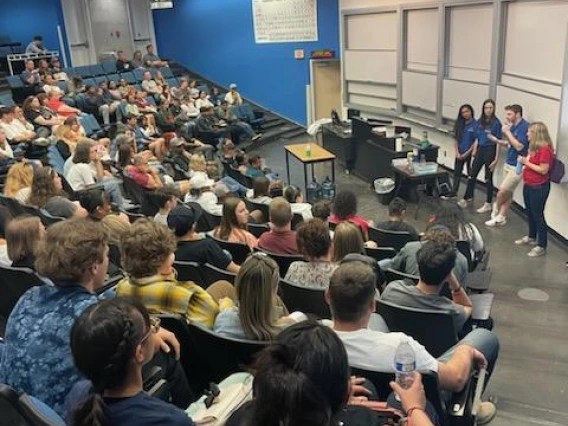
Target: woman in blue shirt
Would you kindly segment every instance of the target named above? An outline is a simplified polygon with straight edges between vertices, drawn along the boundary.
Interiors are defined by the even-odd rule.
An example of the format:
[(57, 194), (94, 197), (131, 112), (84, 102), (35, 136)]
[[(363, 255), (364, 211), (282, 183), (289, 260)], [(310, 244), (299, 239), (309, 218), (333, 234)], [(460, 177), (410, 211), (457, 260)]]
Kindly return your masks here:
[(463, 171), (464, 166), (466, 164), (468, 176), (470, 174), (472, 154), (475, 147), (475, 142), (477, 138), (477, 122), (474, 118), (474, 111), (472, 105), (465, 104), (460, 107), (458, 116), (454, 128), (455, 148), (456, 156), (454, 166), (453, 186), (452, 191), (449, 197), (456, 197), (458, 192)]
[(158, 319), (149, 317), (147, 309), (134, 299), (123, 297), (103, 301), (89, 307), (77, 318), (71, 331), (71, 348), (76, 367), (90, 380), (93, 386), (92, 392), (71, 413), (71, 426), (82, 426), (110, 425), (117, 426), (194, 426), (193, 422), (184, 411), (168, 403), (151, 397), (143, 391), (142, 366), (152, 359), (160, 344), (156, 336), (160, 328)]
[(476, 211), (481, 214), (492, 211), (493, 189), (493, 173), (499, 158), (499, 148), (493, 140), (495, 138), (502, 139), (502, 124), (495, 114), (495, 102), (490, 99), (483, 102), (482, 113), (478, 121), (477, 132), (477, 145), (473, 152), (474, 158), (470, 173), (464, 198), (457, 203), (464, 209), (473, 198), (475, 185), (477, 177), (483, 166), (485, 173), (486, 195), (486, 202)]

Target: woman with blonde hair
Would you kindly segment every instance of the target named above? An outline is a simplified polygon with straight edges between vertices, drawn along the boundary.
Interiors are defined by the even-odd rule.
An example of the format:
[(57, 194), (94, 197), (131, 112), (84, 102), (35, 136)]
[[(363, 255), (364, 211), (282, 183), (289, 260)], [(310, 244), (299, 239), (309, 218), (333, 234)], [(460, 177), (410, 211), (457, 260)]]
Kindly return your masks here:
[(8, 197), (15, 198), (25, 204), (31, 192), (31, 188), (33, 180), (34, 170), (30, 163), (20, 162), (15, 164), (8, 170), (4, 190), (4, 195)]
[(340, 261), (348, 254), (354, 253), (363, 254), (364, 243), (361, 229), (356, 225), (347, 221), (341, 222), (335, 227), (333, 242), (333, 259), (336, 263)]
[(523, 166), (522, 174), (524, 183), (523, 195), (529, 227), (529, 234), (514, 242), (518, 245), (535, 245), (528, 254), (529, 257), (538, 257), (546, 254), (547, 244), (547, 225), (544, 213), (546, 204), (550, 191), (550, 174), (554, 159), (554, 150), (547, 126), (541, 122), (534, 122), (529, 126), (527, 134), (529, 142), (529, 149), (527, 157), (519, 156), (518, 160)]
[(45, 233), (45, 228), (39, 218), (34, 216), (20, 216), (11, 220), (7, 227), (6, 234), (8, 256), (12, 261), (12, 267), (22, 267), (34, 269), (35, 256), (38, 243)]
[[(284, 328), (296, 322), (296, 320), (287, 315), (286, 309), (279, 300), (277, 295), (279, 278), (279, 268), (275, 261), (263, 253), (255, 253), (248, 258), (241, 267), (236, 277), (235, 286), (238, 306), (232, 306), (226, 309), (221, 306), (221, 311), (216, 318), (213, 328), (215, 332), (228, 337), (264, 341), (270, 341)], [(299, 314), (293, 314), (299, 319), (305, 318)]]
[(223, 206), (221, 223), (213, 232), (214, 237), (225, 241), (246, 244), (251, 248), (258, 246), (258, 239), (247, 230), (248, 219), (250, 215), (244, 202), (240, 198), (231, 197), (226, 199)]

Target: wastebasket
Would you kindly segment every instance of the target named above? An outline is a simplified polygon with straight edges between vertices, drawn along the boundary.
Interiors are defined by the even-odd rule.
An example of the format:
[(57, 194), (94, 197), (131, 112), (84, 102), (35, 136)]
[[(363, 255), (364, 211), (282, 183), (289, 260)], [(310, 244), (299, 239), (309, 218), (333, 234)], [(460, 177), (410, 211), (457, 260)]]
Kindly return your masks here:
[(379, 178), (374, 181), (374, 189), (378, 196), (380, 203), (384, 205), (388, 205), (392, 199), (394, 194), (395, 182), (392, 178)]

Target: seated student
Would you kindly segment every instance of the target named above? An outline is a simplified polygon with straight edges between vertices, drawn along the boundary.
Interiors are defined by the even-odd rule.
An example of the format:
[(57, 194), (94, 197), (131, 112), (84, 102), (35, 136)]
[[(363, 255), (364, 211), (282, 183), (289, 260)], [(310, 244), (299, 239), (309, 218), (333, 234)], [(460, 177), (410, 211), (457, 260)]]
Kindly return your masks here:
[(41, 221), (38, 217), (24, 215), (15, 218), (10, 221), (7, 227), (5, 235), (7, 244), (7, 253), (12, 262), (11, 267), (35, 269), (34, 265), (38, 243), (45, 234), (45, 228)]
[[(458, 335), (462, 335), (465, 323), (471, 316), (473, 310), (471, 301), (452, 271), (454, 267), (456, 258), (456, 251), (453, 244), (448, 242), (426, 241), (417, 253), (417, 262), (420, 275), (420, 279), (417, 285), (410, 285), (400, 280), (390, 282), (382, 294), (381, 299), (401, 306), (424, 309), (444, 310), (450, 312), (453, 318), (456, 331)], [(452, 301), (440, 294), (441, 288), (447, 282), (451, 291)]]
[(32, 40), (28, 45), (27, 45), (25, 53), (35, 53), (37, 54), (46, 53), (48, 50), (44, 47), (43, 42), (43, 37), (40, 35), (35, 35)]
[(339, 262), (347, 255), (352, 253), (359, 254), (363, 254), (364, 250), (364, 247), (371, 247), (376, 248), (377, 246), (374, 241), (370, 241), (364, 242), (363, 239), (360, 228), (351, 222), (340, 222), (335, 229), (333, 239), (333, 259), (335, 262)]
[[(35, 265), (38, 273), (55, 284), (33, 287), (22, 296), (8, 319), (3, 349), (2, 366), (0, 370), (0, 382), (8, 385), (20, 392), (24, 392), (37, 398), (65, 417), (64, 401), (70, 390), (83, 377), (74, 364), (70, 347), (70, 332), (74, 321), (85, 309), (99, 301), (95, 293), (104, 283), (108, 266), (107, 235), (98, 224), (85, 220), (70, 220), (51, 225), (37, 248)], [(160, 346), (168, 348), (166, 342), (179, 345), (173, 334), (161, 329), (158, 336), (163, 342)], [(185, 388), (175, 395), (190, 391), (186, 383)], [(178, 402), (187, 405), (190, 401), (186, 399)]]
[(228, 105), (233, 106), (238, 106), (242, 105), (243, 101), (243, 100), (240, 94), (237, 90), (237, 85), (233, 83), (231, 84), (230, 85), (230, 90), (226, 95), (224, 100), (227, 101)]
[(101, 160), (105, 151), (103, 146), (87, 138), (83, 138), (77, 145), (68, 170), (65, 176), (69, 184), (74, 191), (78, 191), (86, 189), (93, 186), (98, 182), (100, 186), (104, 186), (106, 192), (120, 210), (123, 206), (124, 202), (120, 188), (109, 172), (105, 172)]
[[(224, 120), (228, 124), (237, 126), (241, 128), (245, 135), (253, 141), (260, 139), (262, 135), (256, 133), (250, 124), (240, 120), (234, 113), (234, 109), (228, 105), (228, 101), (222, 100), (215, 110), (217, 118), (220, 120)], [(212, 101), (215, 105), (215, 101), (210, 97), (211, 103)]]
[(16, 107), (0, 107), (0, 129), (4, 130), (6, 138), (11, 145), (15, 145), (14, 149), (19, 150), (17, 149), (25, 150), (27, 149), (27, 145), (37, 138), (37, 134), (32, 130), (25, 127), (15, 118), (15, 111)]
[(54, 114), (52, 114), (48, 111), (43, 109), (37, 96), (28, 96), (25, 101), (22, 108), (27, 119), (34, 125), (35, 131), (40, 137), (47, 137), (52, 134), (55, 129), (60, 125), (63, 124), (63, 119)]
[(455, 240), (449, 228), (443, 225), (438, 225), (434, 224), (429, 226), (422, 236), (421, 241), (411, 242), (407, 243), (392, 259), (386, 259), (379, 261), (380, 267), (384, 269), (391, 268), (404, 273), (417, 276), (419, 275), (419, 270), (417, 260), (417, 253), (424, 243), (428, 241), (432, 241), (451, 244), (456, 252), (456, 260), (453, 272), (459, 283), (463, 285), (466, 281), (468, 270), (468, 262), (464, 255), (455, 248)]
[(160, 326), (159, 319), (151, 317), (145, 307), (135, 300), (128, 298), (118, 298), (102, 301), (87, 308), (75, 321), (71, 330), (70, 345), (76, 367), (92, 384), (92, 390), (87, 396), (71, 409), (69, 425), (74, 426), (88, 426), (110, 424), (114, 426), (127, 426), (134, 422), (140, 426), (148, 426), (158, 424), (166, 426), (194, 426), (193, 422), (184, 411), (157, 398), (150, 397), (143, 389), (142, 369), (144, 365), (150, 362), (159, 348), (160, 342), (157, 336)]
[(21, 72), (20, 77), (24, 85), (30, 87), (34, 87), (37, 91), (41, 91), (40, 87), (41, 81), (41, 77), (39, 73), (39, 70), (35, 68), (35, 64), (33, 60), (29, 60), (25, 61), (25, 69)]
[(254, 202), (262, 204), (270, 204), (273, 199), (270, 195), (270, 182), (268, 178), (261, 176), (253, 179), (253, 184), (252, 193), (249, 199)]
[(152, 77), (152, 73), (149, 71), (145, 71), (143, 75), (143, 79), (141, 83), (142, 89), (155, 99), (154, 100), (158, 103), (161, 101), (163, 92), (163, 87), (156, 82)]
[(133, 64), (130, 61), (123, 50), (119, 50), (117, 53), (116, 68), (117, 72), (120, 73), (132, 71), (134, 68)]
[(150, 116), (146, 115), (142, 117), (142, 122), (140, 123), (136, 119), (135, 136), (138, 151), (143, 151), (148, 149), (154, 153), (158, 159), (163, 158), (165, 147), (165, 139), (162, 137), (156, 137), (157, 133), (156, 128), (151, 123)]
[(305, 319), (305, 315), (296, 312), (294, 316), (287, 315), (286, 309), (282, 304), (277, 295), (279, 278), (279, 267), (273, 259), (262, 253), (254, 253), (244, 262), (237, 275), (235, 283), (235, 289), (239, 308), (232, 306), (221, 310), (215, 321), (213, 330), (217, 333), (233, 338), (267, 341), (272, 340), (283, 328)]
[(146, 190), (154, 190), (163, 187), (163, 183), (157, 170), (149, 166), (147, 157), (140, 154), (138, 154), (133, 157), (132, 164), (126, 167), (126, 171), (131, 178), (141, 187)]
[(190, 206), (181, 205), (172, 209), (167, 218), (167, 226), (174, 231), (177, 241), (177, 247), (175, 251), (175, 259), (181, 261), (192, 262), (196, 262), (202, 265), (208, 263), (220, 269), (233, 273), (239, 272), (239, 266), (232, 262), (231, 257), (223, 251), (215, 241), (200, 234), (195, 231), (196, 225), (199, 218), (198, 212)]
[(14, 198), (24, 204), (26, 204), (30, 195), (34, 174), (33, 166), (29, 163), (25, 162), (18, 162), (10, 167), (6, 177), (4, 189), (4, 196)]
[(102, 117), (105, 126), (110, 126), (110, 106), (106, 104), (102, 95), (102, 90), (98, 89), (96, 85), (85, 85), (85, 93), (81, 95), (84, 106), (83, 108), (85, 112), (89, 113)]
[(159, 208), (159, 210), (154, 217), (154, 222), (167, 226), (167, 219), (168, 215), (171, 211), (176, 206), (181, 195), (177, 187), (173, 185), (166, 185), (159, 189), (154, 192), (154, 200)]
[[(331, 214), (331, 202), (328, 200), (320, 200), (313, 204), (311, 209), (313, 217), (319, 219), (323, 221), (325, 225), (329, 227), (329, 218)], [(329, 231), (331, 238), (335, 237), (334, 236), (334, 230)]]
[[(159, 56), (155, 54), (153, 45), (150, 44), (146, 46), (147, 52), (142, 59), (142, 63), (140, 66), (155, 67), (155, 68), (166, 67), (168, 66), (168, 62), (161, 60)], [(137, 67), (140, 65), (136, 64)]]
[(51, 215), (56, 217), (71, 218), (85, 218), (88, 214), (86, 210), (77, 202), (69, 200), (63, 190), (60, 176), (50, 167), (42, 167), (41, 169), (37, 169), (34, 174), (31, 191), (26, 203), (45, 210)]
[(303, 287), (325, 289), (329, 286), (329, 279), (339, 265), (331, 260), (331, 240), (328, 229), (322, 221), (318, 219), (311, 219), (301, 225), (297, 231), (297, 243), (300, 253), (306, 257), (307, 261), (298, 261), (292, 262), (284, 279)]
[[(431, 356), (419, 342), (402, 333), (374, 331), (368, 328), (369, 320), (375, 309), (376, 284), (374, 275), (370, 267), (360, 262), (348, 262), (340, 266), (333, 274), (327, 295), (330, 305), (333, 322), (333, 328), (344, 344), (351, 366), (373, 371), (393, 372), (393, 363), (396, 350), (402, 339), (406, 338), (414, 351), (416, 359), (416, 370), (437, 372), (441, 388), (451, 392), (460, 392), (469, 380), (472, 369), (476, 364), (480, 367), (487, 367), (488, 376), (486, 383), (489, 379), (498, 356), (499, 342), (493, 333), (484, 329), (477, 329), (470, 333), (455, 346), (451, 348), (437, 360)], [(486, 424), (495, 416), (496, 408), (492, 402), (482, 402), (479, 407), (477, 419), (478, 424)]]
[(357, 198), (354, 192), (349, 190), (344, 190), (337, 193), (332, 205), (332, 214), (329, 220), (330, 223), (337, 224), (342, 221), (348, 221), (358, 225), (362, 229), (365, 241), (368, 241), (368, 230), (369, 226), (373, 226), (373, 222), (363, 218), (357, 214)]
[(272, 200), (269, 208), (270, 224), (271, 230), (262, 234), (259, 239), (258, 243), (258, 247), (275, 254), (292, 255), (299, 253), (297, 242), (296, 232), (291, 229), (292, 211), (289, 203), (283, 197), (279, 197)]
[(396, 196), (389, 204), (388, 210), (389, 214), (389, 218), (388, 221), (382, 221), (375, 226), (379, 229), (391, 231), (399, 231), (408, 232), (411, 236), (413, 240), (418, 241), (419, 239), (419, 235), (413, 226), (405, 222), (404, 219), (406, 214), (407, 206), (406, 202), (402, 199)]
[(209, 328), (213, 326), (214, 320), (219, 311), (218, 301), (222, 296), (213, 298), (211, 293), (215, 294), (219, 286), (228, 286), (232, 291), (232, 285), (222, 282), (213, 289), (211, 285), (206, 292), (196, 282), (178, 282), (173, 266), (176, 243), (174, 236), (168, 228), (145, 219), (140, 219), (132, 224), (129, 231), (121, 238), (120, 251), (122, 265), (128, 276), (119, 283), (116, 291), (118, 296), (132, 296), (144, 304), (151, 313), (159, 313), (164, 312), (183, 315), (190, 322), (194, 322)]
[(200, 91), (198, 97), (195, 101), (195, 107), (201, 110), (202, 107), (207, 107), (207, 108), (211, 107), (215, 107), (215, 105), (210, 101), (208, 96), (206, 92), (204, 91)]
[(266, 175), (262, 169), (262, 157), (258, 155), (254, 155), (249, 158), (247, 168), (245, 174), (250, 177), (255, 178), (259, 177), (263, 177)]
[(91, 188), (79, 192), (78, 195), (79, 201), (81, 205), (88, 213), (88, 218), (97, 222), (104, 222), (110, 219), (111, 220), (117, 219), (129, 225), (130, 223), (128, 216), (122, 212), (116, 211), (113, 212), (109, 197), (103, 188)]
[(303, 194), (301, 190), (297, 187), (293, 185), (290, 185), (285, 188), (283, 195), (290, 204), (291, 205), (292, 213), (297, 213), (302, 215), (304, 221), (312, 219), (312, 213), (311, 211), (312, 207), (309, 203), (305, 203)]
[(258, 239), (247, 230), (247, 226), (249, 219), (249, 213), (244, 202), (238, 198), (232, 197), (226, 199), (223, 205), (222, 212), (222, 217), (220, 226), (216, 227), (213, 234), (216, 238), (230, 242), (242, 243), (248, 245), (251, 249), (258, 246)]
[(50, 91), (47, 95), (46, 102), (46, 106), (59, 115), (65, 117), (78, 116), (82, 114), (82, 111), (76, 108), (70, 106), (64, 103), (61, 99), (64, 95), (60, 92), (56, 91)]
[(214, 180), (208, 178), (205, 173), (200, 173), (191, 178), (190, 181), (191, 190), (190, 192), (191, 198), (186, 198), (186, 200), (197, 202), (205, 211), (213, 215), (220, 216), (223, 214), (223, 205), (219, 203), (218, 197), (216, 195), (213, 190), (215, 184)]

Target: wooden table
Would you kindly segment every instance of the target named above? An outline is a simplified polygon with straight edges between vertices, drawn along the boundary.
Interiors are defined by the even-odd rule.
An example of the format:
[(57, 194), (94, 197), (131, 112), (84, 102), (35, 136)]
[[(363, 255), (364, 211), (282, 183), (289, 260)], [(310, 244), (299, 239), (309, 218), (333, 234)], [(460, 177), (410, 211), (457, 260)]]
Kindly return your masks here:
[(418, 215), (418, 212), (427, 194), (426, 186), (431, 183), (436, 196), (440, 194), (439, 179), (448, 175), (448, 170), (443, 169), (439, 164), (435, 172), (428, 173), (417, 173), (414, 171), (409, 170), (407, 165), (398, 166), (393, 164), (392, 169), (395, 175), (396, 183), (395, 197), (399, 195), (400, 190), (404, 183), (404, 181), (417, 185), (417, 192), (419, 192), (419, 198), (414, 217), (416, 219)]
[[(284, 146), (286, 155), (286, 161), (287, 181), (290, 185), (290, 179), (289, 156), (290, 154), (303, 164), (304, 170), (304, 196), (307, 197), (308, 175), (306, 166), (311, 165), (311, 170), (312, 180), (314, 177), (314, 164), (324, 162), (331, 161), (332, 165), (331, 169), (332, 181), (335, 182), (335, 162), (336, 156), (322, 147), (315, 143), (312, 142), (308, 143), (289, 145)], [(310, 147), (311, 155), (307, 155), (306, 150), (308, 144)]]

